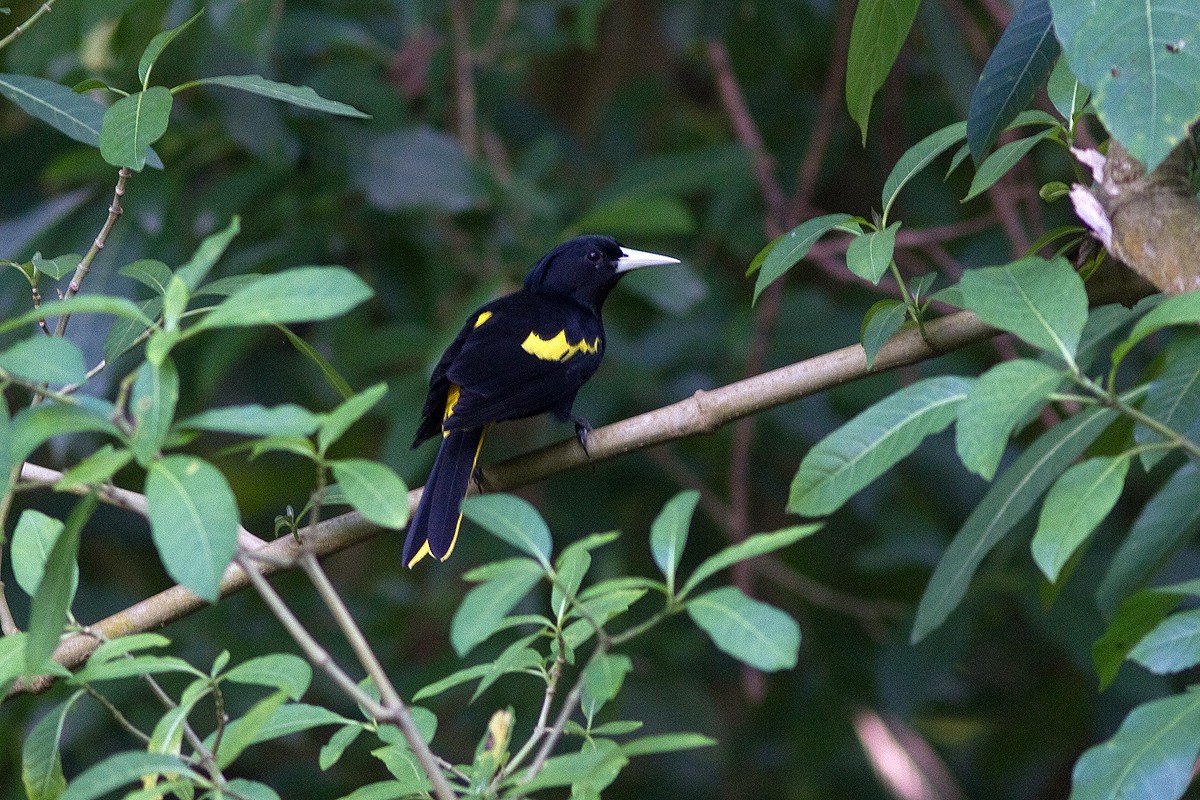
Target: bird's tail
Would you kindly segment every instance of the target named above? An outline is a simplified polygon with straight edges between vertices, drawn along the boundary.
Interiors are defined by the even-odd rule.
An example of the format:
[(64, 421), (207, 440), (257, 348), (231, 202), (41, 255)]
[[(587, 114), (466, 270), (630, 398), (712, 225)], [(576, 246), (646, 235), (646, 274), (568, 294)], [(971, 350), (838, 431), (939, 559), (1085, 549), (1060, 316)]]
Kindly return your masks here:
[(462, 519), (460, 507), (476, 465), (483, 441), (485, 428), (449, 431), (444, 437), (420, 498), (418, 506), (409, 523), (403, 551), (403, 561), (410, 569), (428, 554), (443, 562), (449, 557), (455, 545)]

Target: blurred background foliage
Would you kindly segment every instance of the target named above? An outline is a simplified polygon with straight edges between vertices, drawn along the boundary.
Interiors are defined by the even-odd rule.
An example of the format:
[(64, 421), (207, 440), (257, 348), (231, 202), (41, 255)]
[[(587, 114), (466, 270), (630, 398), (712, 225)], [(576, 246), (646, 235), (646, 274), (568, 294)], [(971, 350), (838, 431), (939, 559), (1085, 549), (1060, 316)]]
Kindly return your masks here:
[[(872, 133), (864, 149), (839, 95), (851, 2), (828, 0), (481, 0), (351, 1), (216, 0), (156, 66), (156, 83), (245, 72), (302, 85), (371, 113), (370, 121), (328, 117), (212, 86), (177, 96), (170, 132), (155, 146), (167, 169), (146, 169), (130, 179), (122, 218), (84, 289), (138, 296), (138, 287), (115, 268), (145, 256), (177, 265), (236, 213), (243, 230), (217, 269), (222, 275), (328, 262), (348, 265), (372, 285), (377, 299), (346, 318), (300, 330), (358, 389), (386, 379), (386, 401), (342, 443), (343, 452), (379, 457), (420, 486), (435, 449), (410, 450), (430, 366), (475, 305), (515, 287), (540, 254), (574, 232), (609, 232), (631, 246), (679, 256), (686, 266), (632, 276), (608, 300), (608, 358), (575, 409), (599, 426), (743, 377), (857, 342), (863, 314), (881, 292), (852, 278), (829, 252), (752, 308), (745, 269), (772, 229), (753, 164), (722, 98), (710, 48), (722, 46), (785, 194), (793, 194), (813, 140), (823, 139), (811, 189), (793, 212), (870, 214), (891, 165), (913, 141), (965, 115), (973, 84), (1011, 9), (1002, 0), (926, 0), (900, 62), (877, 101)], [(610, 718), (648, 719), (646, 732), (694, 730), (720, 739), (717, 749), (635, 760), (605, 796), (887, 798), (858, 734), (877, 715), (905, 742), (919, 735), (950, 770), (948, 797), (1043, 798), (1066, 796), (1072, 763), (1086, 747), (1111, 734), (1129, 707), (1164, 690), (1163, 680), (1130, 669), (1099, 695), (1089, 649), (1102, 627), (1090, 589), (1144, 496), (1134, 484), (1058, 597), (1043, 596), (1035, 567), (1019, 545), (991, 555), (964, 608), (918, 647), (908, 645), (910, 616), (931, 567), (986, 485), (959, 468), (949, 433), (941, 435), (834, 516), (824, 530), (763, 567), (736, 576), (741, 586), (798, 617), (804, 636), (798, 668), (766, 677), (742, 670), (681, 619), (635, 648), (634, 669)], [(977, 373), (1006, 346), (986, 343), (928, 364), (840, 388), (714, 433), (559, 476), (522, 492), (546, 516), (560, 546), (590, 532), (619, 528), (625, 535), (596, 555), (600, 575), (652, 570), (646, 538), (653, 515), (681, 486), (704, 489), (691, 555), (716, 551), (730, 535), (783, 527), (787, 489), (804, 449), (857, 411), (915, 377), (946, 371)], [(400, 689), (409, 693), (456, 668), (447, 634), (468, 567), (508, 555), (494, 539), (468, 529), (451, 562), (402, 570), (397, 536), (382, 536), (327, 562)], [(98, 154), (0, 102), (0, 259), (85, 251), (103, 221), (116, 175)], [(960, 205), (970, 174), (922, 172), (899, 201), (906, 229), (942, 226), (932, 245), (897, 251), (906, 272), (1006, 262), (1068, 213), (1039, 205), (1038, 184), (1072, 178), (1067, 160), (1040, 150), (984, 196)], [(0, 71), (42, 76), (70, 86), (93, 76), (132, 90), (139, 56), (149, 38), (199, 10), (192, 0), (57, 0), (52, 12), (0, 54)], [(296, 402), (324, 410), (338, 401), (312, 365), (273, 330), (239, 329), (197, 338), (176, 351), (183, 385), (179, 416), (215, 405)], [(111, 513), (85, 535), (78, 611), (88, 620), (107, 616), (168, 585), (145, 531)], [(230, 478), (250, 531), (269, 536), (275, 515), (304, 504), (314, 476), (300, 459), (220, 453), (229, 442), (212, 436), (195, 442)], [(226, 647), (238, 658), (292, 646), (255, 596), (243, 593), (167, 629), (181, 655), (203, 665)], [(287, 797), (331, 797), (385, 774), (369, 753), (352, 751), (326, 774), (315, 768), (321, 733), (259, 747), (259, 777)], [(493, 709), (513, 704), (526, 731), (540, 701), (540, 683), (509, 676), (471, 706), (466, 688), (437, 698), (439, 754), (469, 756)], [(21, 738), (45, 698), (19, 697), (0, 706), (0, 796), (17, 797)], [(67, 775), (101, 758), (122, 734), (98, 711), (73, 715), (63, 743)], [(485, 463), (570, 435), (570, 428), (540, 419), (503, 425), (489, 437)], [(276, 581), (314, 633), (331, 632), (305, 582), (285, 575)], [(12, 270), (0, 276), (0, 310), (7, 314), (29, 307), (28, 285)], [(97, 359), (105, 331), (79, 317), (72, 337)], [(68, 465), (88, 451), (68, 442), (38, 455), (41, 464)], [(15, 1), (0, 30), (27, 18), (39, 4)], [(831, 79), (839, 92), (822, 112)]]

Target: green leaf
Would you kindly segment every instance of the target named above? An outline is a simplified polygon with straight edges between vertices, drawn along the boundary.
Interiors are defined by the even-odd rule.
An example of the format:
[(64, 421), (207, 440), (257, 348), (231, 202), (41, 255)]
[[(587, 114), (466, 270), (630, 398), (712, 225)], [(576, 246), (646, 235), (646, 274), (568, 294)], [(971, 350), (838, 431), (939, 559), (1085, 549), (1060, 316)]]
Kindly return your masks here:
[(581, 698), (581, 705), (590, 720), (604, 705), (616, 697), (620, 690), (625, 677), (632, 669), (632, 661), (627, 655), (608, 653), (594, 657), (583, 672), (584, 689)]
[(368, 299), (373, 292), (362, 280), (344, 268), (307, 266), (265, 276), (233, 294), (216, 306), (191, 329), (191, 333), (217, 328), (316, 321), (337, 317)]
[(102, 402), (83, 405), (68, 405), (56, 403), (45, 403), (23, 409), (13, 419), (10, 425), (11, 436), (10, 447), (11, 464), (19, 463), (27, 459), (37, 447), (53, 436), (69, 433), (86, 432), (99, 432), (121, 439), (121, 433), (110, 419), (116, 414), (115, 407)]
[(152, 536), (164, 566), (171, 577), (203, 599), (213, 603), (218, 599), (221, 578), (237, 548), (238, 512), (234, 496), (223, 476), (215, 467), (196, 457), (185, 455), (171, 455), (153, 463), (148, 470), (145, 488)]
[(305, 86), (297, 86), (266, 79), (258, 75), (206, 77), (189, 83), (186, 88), (201, 85), (215, 85), (239, 90), (288, 103), (298, 107), (336, 115), (364, 119), (370, 119), (369, 115), (347, 104), (321, 97), (312, 88)]
[(237, 683), (265, 686), (280, 690), (290, 699), (297, 700), (307, 691), (312, 679), (312, 669), (308, 662), (297, 656), (286, 653), (273, 653), (255, 657), (234, 667), (223, 674), (221, 679)]
[(1200, 7), (1193, 3), (1158, 3), (1141, 0), (1110, 0), (1094, 3), (1074, 3), (1069, 0), (1051, 0), (1057, 33), (1073, 73), (1093, 92), (1092, 103), (1108, 132), (1151, 172), (1188, 134), (1189, 128), (1200, 116), (1200, 53), (1194, 45), (1200, 32)]
[(1068, 130), (1072, 129), (1078, 117), (1089, 99), (1089, 94), (1086, 88), (1082, 86), (1071, 71), (1066, 59), (1059, 57), (1047, 81), (1047, 94), (1052, 104), (1066, 122)]
[(1030, 344), (1056, 356), (1068, 365), (1073, 364), (1076, 351), (1087, 317), (1087, 297), (1082, 281), (1066, 259), (1060, 256), (1048, 261), (1035, 256), (1021, 259), (1008, 265), (967, 270), (960, 281), (965, 307), (979, 315), (985, 322), (1015, 334)]
[(160, 634), (154, 633), (137, 633), (110, 639), (98, 645), (89, 658), (87, 664), (92, 665), (97, 665), (111, 661), (138, 650), (164, 647), (170, 645), (170, 640)]
[(102, 157), (113, 166), (126, 167), (140, 172), (147, 160), (150, 146), (167, 131), (172, 103), (171, 91), (161, 86), (156, 86), (120, 99), (105, 111), (100, 130), (100, 148)]
[(223, 230), (206, 236), (188, 262), (178, 268), (175, 273), (183, 281), (190, 293), (196, 293), (203, 281), (225, 252), (231, 242), (240, 232), (240, 216), (234, 215)]
[(281, 331), (297, 351), (312, 361), (319, 368), (327, 383), (343, 400), (348, 399), (355, 394), (350, 385), (333, 364), (311, 345), (284, 325), (276, 325), (277, 329)]
[(280, 795), (272, 788), (265, 784), (243, 778), (234, 778), (224, 783), (224, 790), (227, 795), (244, 800), (280, 800)]
[(35, 253), (31, 261), (36, 271), (56, 281), (69, 274), (74, 274), (83, 258), (75, 253), (62, 255), (52, 259), (43, 259), (39, 253)]
[(877, 302), (868, 311), (865, 317), (862, 332), (862, 343), (866, 359), (867, 370), (871, 369), (875, 359), (883, 347), (902, 326), (906, 317), (907, 307), (902, 301), (886, 299)]
[(26, 736), (22, 750), (22, 779), (25, 787), (27, 800), (55, 800), (65, 791), (67, 784), (62, 768), (59, 746), (66, 717), (71, 707), (85, 692), (79, 691), (46, 713)]
[(1145, 636), (1130, 652), (1129, 657), (1155, 674), (1170, 674), (1189, 669), (1200, 662), (1200, 609), (1193, 609), (1169, 616)]
[(1117, 800), (1121, 798), (1152, 798), (1156, 800), (1170, 800), (1181, 797), (1190, 782), (1193, 765), (1200, 750), (1200, 692), (1190, 691), (1143, 704), (1131, 711), (1111, 740), (1086, 750), (1073, 769), (1071, 800)]
[(896, 163), (885, 181), (882, 193), (882, 220), (886, 222), (889, 218), (891, 209), (901, 189), (917, 174), (936, 158), (947, 150), (963, 140), (966, 135), (966, 122), (956, 122), (927, 136), (907, 150)]
[(321, 770), (325, 771), (338, 762), (345, 751), (358, 737), (365, 730), (361, 723), (352, 723), (344, 726), (334, 733), (320, 751), (318, 764)]
[(130, 448), (141, 465), (147, 466), (158, 456), (170, 429), (179, 395), (179, 377), (173, 362), (166, 358), (158, 365), (146, 362), (139, 368), (130, 399), (130, 406), (135, 422), (135, 429)]
[[(0, 74), (0, 93), (31, 116), (49, 125), (72, 139), (96, 148), (100, 147), (100, 133), (106, 109), (88, 97), (58, 83), (41, 78), (27, 75)], [(146, 161), (157, 169), (162, 169), (163, 165), (157, 154), (150, 150)]]
[(125, 449), (116, 450), (111, 444), (106, 444), (78, 464), (65, 471), (62, 476), (53, 486), (56, 491), (68, 492), (86, 490), (87, 488), (111, 482), (113, 475), (133, 460), (133, 453)]
[(315, 432), (323, 420), (320, 416), (294, 404), (285, 404), (268, 408), (258, 404), (245, 405), (211, 409), (178, 421), (175, 426), (180, 429), (215, 431), (252, 436), (308, 436)]
[(665, 576), (669, 595), (673, 595), (676, 575), (688, 537), (691, 521), (700, 496), (698, 491), (693, 490), (679, 493), (666, 503), (652, 524), (650, 539), (652, 555), (656, 564)]
[(873, 97), (882, 86), (896, 59), (914, 21), (920, 0), (859, 0), (852, 25), (846, 71), (846, 100), (850, 115), (862, 131), (862, 144), (866, 144), (869, 117)]
[(1118, 676), (1120, 668), (1133, 648), (1170, 613), (1179, 605), (1184, 595), (1160, 590), (1143, 590), (1129, 597), (1120, 605), (1104, 633), (1093, 644), (1092, 655), (1101, 690), (1107, 689)]
[(384, 527), (401, 530), (408, 521), (408, 510), (407, 487), (395, 472), (384, 464), (363, 459), (345, 459), (331, 462), (333, 476), (353, 507), (368, 520)]
[(174, 656), (140, 655), (126, 658), (117, 658), (93, 664), (90, 659), (86, 666), (69, 679), (69, 683), (77, 685), (123, 679), (136, 676), (170, 673), (186, 674), (198, 678), (207, 678), (203, 673), (184, 660)]
[(760, 265), (753, 295), (755, 302), (765, 288), (803, 259), (817, 240), (834, 229), (845, 226), (855, 218), (848, 214), (830, 214), (808, 220), (787, 233), (782, 235), (764, 249), (765, 255), (761, 260), (755, 259)]
[(722, 570), (736, 563), (784, 548), (814, 533), (821, 528), (821, 524), (811, 523), (806, 525), (794, 526), (773, 532), (755, 534), (736, 544), (725, 548), (701, 562), (689, 577), (679, 595), (683, 596), (688, 594), (702, 581)]
[(144, 89), (148, 86), (152, 68), (163, 51), (171, 42), (202, 15), (203, 9), (184, 23), (172, 29), (160, 32), (153, 37), (140, 58), (138, 68), (138, 77)]
[(86, 368), (81, 350), (72, 342), (61, 337), (49, 337), (37, 333), (34, 338), (26, 339), (18, 342), (0, 354), (0, 370), (33, 383), (43, 383), (59, 385), (81, 383), (86, 377)]
[(285, 692), (278, 691), (254, 704), (246, 713), (225, 726), (219, 748), (214, 753), (219, 769), (225, 769), (248, 747), (257, 741), (260, 733), (275, 713), (286, 700)]
[(852, 239), (846, 251), (846, 262), (850, 271), (876, 285), (887, 271), (893, 256), (896, 238), (901, 222), (895, 222), (884, 229), (864, 233)]
[(423, 687), (413, 694), (413, 701), (417, 702), (442, 693), (451, 688), (487, 675), (492, 672), (493, 666), (490, 662), (460, 669), (441, 679)]
[(380, 382), (344, 401), (327, 414), (318, 432), (318, 449), (323, 453), (336, 441), (356, 422), (378, 403), (386, 393), (388, 388), (386, 384)]
[(469, 497), (462, 502), (462, 512), (466, 517), (505, 542), (536, 559), (548, 573), (550, 569), (550, 556), (553, 546), (549, 529), (535, 508), (526, 501), (511, 495), (501, 494), (492, 494), (484, 496)]
[[(122, 317), (114, 321), (105, 340), (104, 347), (104, 355), (109, 363), (115, 362), (117, 358), (127, 352), (146, 334), (149, 323)], [(162, 312), (163, 302), (162, 297), (155, 296), (137, 305), (142, 315), (148, 319), (159, 316)]]
[(1107, 612), (1118, 606), (1125, 596), (1150, 580), (1181, 544), (1189, 539), (1200, 527), (1200, 504), (1195, 501), (1200, 495), (1200, 471), (1194, 462), (1188, 462), (1167, 479), (1145, 505), (1112, 559), (1109, 570), (1100, 583), (1097, 593), (1097, 604), (1101, 610)]
[(453, 618), (450, 635), (451, 643), (460, 658), (499, 629), (505, 617), (545, 575), (543, 568), (533, 561), (523, 558), (515, 558), (490, 564), (469, 574), (468, 579), (483, 581), (467, 593)]
[(1055, 482), (1045, 499), (1031, 549), (1035, 562), (1051, 582), (1057, 581), (1062, 568), (1111, 510), (1120, 496), (1129, 466), (1129, 458), (1125, 456), (1092, 458), (1071, 467)]
[(0, 637), (0, 690), (6, 693), (16, 679), (26, 674), (25, 663), (25, 647), (28, 636), (27, 632), (20, 631)]
[(1048, 138), (1055, 132), (1055, 128), (1048, 128), (1030, 136), (1006, 143), (985, 159), (976, 172), (968, 191), (961, 202), (967, 202), (988, 190), (1039, 143)]
[(556, 618), (561, 621), (567, 613), (571, 602), (573, 601), (592, 560), (587, 548), (573, 545), (563, 550), (555, 564), (555, 580), (552, 588), (551, 609)]
[(982, 161), (1003, 130), (1031, 101), (1037, 88), (1045, 83), (1060, 52), (1060, 46), (1054, 34), (1049, 0), (1027, 0), (1020, 4), (985, 64), (978, 83), (973, 91), (967, 119), (967, 138), (972, 156), (977, 164)]
[(1032, 508), (1046, 490), (1116, 417), (1116, 413), (1106, 409), (1091, 409), (1077, 414), (1041, 435), (992, 485), (956, 535), (939, 562), (925, 589), (918, 607), (911, 640), (915, 643), (939, 626), (959, 604), (966, 593), (968, 586), (984, 557)]
[(77, 556), (82, 528), (97, 508), (98, 500), (94, 494), (90, 494), (78, 502), (70, 513), (47, 558), (43, 574), (32, 597), (28, 635), (25, 645), (26, 669), (29, 675), (39, 674), (45, 671), (45, 664), (57, 648), (74, 594), (78, 576)]
[(1003, 455), (1009, 437), (1041, 407), (1064, 379), (1062, 372), (1040, 362), (1029, 359), (1017, 359), (995, 365), (976, 380), (959, 410), (956, 428), (956, 446), (958, 454), (967, 469), (990, 481), (993, 477)]
[[(1163, 369), (1150, 386), (1141, 411), (1175, 431), (1195, 439), (1200, 430), (1200, 336), (1176, 336), (1166, 350)], [(1165, 441), (1160, 434), (1139, 423), (1134, 430), (1135, 440), (1142, 445)], [(1140, 457), (1146, 470), (1150, 470), (1170, 452), (1165, 449), (1143, 450)]]
[(1200, 292), (1193, 292), (1168, 298), (1154, 308), (1137, 322), (1128, 337), (1114, 348), (1112, 357), (1114, 373), (1130, 350), (1149, 335), (1169, 326), (1200, 323)]
[(351, 720), (324, 707), (302, 703), (287, 703), (275, 709), (250, 740), (249, 744), (255, 744), (324, 726), (348, 724)]
[(768, 672), (794, 668), (797, 662), (800, 640), (800, 629), (794, 620), (781, 610), (748, 597), (735, 587), (729, 586), (713, 590), (688, 601), (687, 612), (694, 622), (708, 634), (718, 648), (735, 658), (757, 669)]
[(611, 783), (628, 760), (614, 741), (599, 738), (588, 744), (583, 751), (554, 756), (546, 760), (540, 772), (529, 780), (519, 780), (522, 794), (559, 786), (572, 786), (573, 797), (581, 787), (598, 791)]
[(164, 294), (171, 277), (171, 271), (165, 263), (154, 259), (140, 259), (120, 268), (117, 273), (135, 280), (151, 289), (158, 295)]
[(585, 215), (570, 226), (570, 232), (604, 231), (610, 235), (618, 237), (648, 237), (692, 235), (697, 227), (690, 209), (676, 197), (620, 197), (610, 200), (592, 208)]
[(139, 751), (129, 751), (115, 754), (86, 769), (72, 781), (59, 800), (93, 800), (129, 784), (142, 781), (145, 776), (175, 774), (199, 781), (204, 780), (203, 776), (196, 772), (179, 756), (167, 754), (155, 754)]
[[(64, 527), (62, 522), (33, 509), (24, 509), (20, 516), (12, 536), (10, 553), (12, 569), (17, 583), (28, 596), (34, 596), (41, 582), (49, 556)], [(75, 565), (73, 583), (77, 584), (79, 566)]]
[(657, 734), (645, 736), (623, 743), (621, 747), (622, 752), (631, 757), (649, 755), (715, 746), (719, 743), (716, 739), (693, 733), (671, 733), (667, 734)]
[(953, 376), (941, 376), (923, 380), (902, 389), (864, 411), (810, 449), (803, 459), (792, 483), (787, 511), (807, 516), (821, 516), (831, 513), (910, 453), (928, 436), (940, 432), (950, 425), (971, 386), (971, 380)]
[(139, 306), (124, 298), (101, 295), (80, 294), (65, 300), (47, 302), (43, 302), (40, 308), (0, 321), (0, 334), (38, 321), (66, 314), (91, 313), (102, 313), (136, 320), (148, 327), (153, 324), (153, 320), (148, 317)]

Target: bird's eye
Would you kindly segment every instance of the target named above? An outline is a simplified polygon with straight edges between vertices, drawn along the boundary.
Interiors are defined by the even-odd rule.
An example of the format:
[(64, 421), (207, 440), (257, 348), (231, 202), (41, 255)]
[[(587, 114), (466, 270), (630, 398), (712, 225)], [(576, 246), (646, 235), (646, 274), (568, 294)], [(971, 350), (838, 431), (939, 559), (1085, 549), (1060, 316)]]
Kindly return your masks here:
[(586, 256), (586, 260), (590, 263), (597, 263), (600, 261), (601, 255), (599, 251), (594, 249), (587, 252)]

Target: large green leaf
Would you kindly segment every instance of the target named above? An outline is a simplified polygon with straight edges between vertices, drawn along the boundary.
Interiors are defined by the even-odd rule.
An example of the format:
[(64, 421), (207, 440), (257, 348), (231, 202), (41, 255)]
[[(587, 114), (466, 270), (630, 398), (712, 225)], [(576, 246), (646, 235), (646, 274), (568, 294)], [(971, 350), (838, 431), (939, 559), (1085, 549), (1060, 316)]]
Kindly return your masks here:
[(911, 638), (915, 643), (940, 625), (962, 600), (973, 577), (984, 557), (1032, 508), (1045, 491), (1116, 417), (1116, 412), (1104, 409), (1093, 409), (1077, 414), (1046, 432), (995, 481), (956, 535), (939, 562), (926, 587), (918, 607)]
[(307, 266), (298, 267), (263, 277), (233, 294), (210, 311), (192, 328), (190, 332), (223, 327), (237, 327), (325, 320), (341, 315), (369, 298), (373, 292), (362, 280), (344, 268)]
[(1060, 51), (1059, 43), (1054, 37), (1049, 0), (1025, 0), (1019, 6), (987, 61), (973, 93), (967, 119), (967, 139), (974, 162), (980, 163), (1001, 132), (1032, 99), (1036, 89), (1046, 81)]
[(252, 436), (308, 436), (315, 432), (321, 421), (320, 417), (307, 409), (291, 404), (268, 407), (256, 404), (211, 409), (178, 421), (177, 426), (182, 429), (217, 431)]
[(56, 800), (68, 786), (62, 769), (59, 745), (67, 713), (75, 701), (85, 693), (81, 689), (47, 712), (26, 736), (22, 750), (22, 777), (26, 792), (27, 800)]
[(1190, 126), (1200, 117), (1200, 49), (1194, 46), (1200, 39), (1200, 4), (1189, 2), (1149, 2), (1145, 0), (1108, 0), (1083, 4), (1072, 0), (1051, 0), (1056, 30), (1073, 73), (1093, 92), (1092, 102), (1107, 130), (1151, 171), (1186, 137)]
[(966, 137), (966, 122), (957, 122), (949, 125), (927, 136), (908, 149), (900, 158), (892, 169), (885, 181), (882, 193), (882, 217), (885, 222), (890, 218), (890, 211), (900, 191), (912, 178), (937, 157)]
[(1114, 372), (1131, 349), (1148, 336), (1166, 327), (1177, 325), (1192, 325), (1200, 323), (1200, 292), (1193, 292), (1171, 297), (1158, 304), (1137, 322), (1127, 338), (1115, 347), (1112, 355)]
[(1049, 396), (1065, 378), (1063, 372), (1040, 362), (1029, 359), (1016, 359), (995, 365), (977, 379), (959, 410), (956, 426), (956, 447), (965, 467), (988, 480), (992, 479), (1003, 455), (1009, 438), (1022, 422), (1027, 422), (1033, 413), (1043, 406)]
[(115, 754), (86, 769), (73, 780), (58, 800), (94, 800), (128, 784), (142, 781), (144, 777), (165, 774), (175, 774), (201, 780), (201, 775), (194, 771), (180, 756), (165, 754), (154, 754), (141, 751), (130, 751)]
[(959, 406), (971, 387), (971, 380), (954, 376), (941, 376), (923, 380), (902, 389), (869, 408), (818, 443), (804, 457), (792, 483), (788, 505), (789, 512), (809, 516), (822, 516), (832, 512), (914, 450), (928, 436), (943, 430), (954, 420)]
[(75, 505), (55, 541), (46, 560), (43, 575), (31, 600), (29, 631), (25, 646), (26, 668), (29, 674), (38, 674), (46, 670), (46, 663), (57, 648), (74, 595), (78, 575), (77, 558), (82, 529), (97, 507), (98, 503), (95, 494), (89, 494)]
[(674, 593), (676, 572), (679, 566), (686, 543), (693, 514), (700, 497), (699, 491), (686, 491), (679, 494), (666, 503), (654, 521), (651, 528), (651, 551), (656, 564), (665, 576), (669, 593)]
[(100, 130), (100, 150), (104, 160), (116, 167), (127, 167), (139, 172), (146, 163), (150, 146), (166, 132), (173, 100), (170, 90), (160, 85), (122, 98), (106, 110)]
[(462, 503), (462, 513), (469, 519), (512, 546), (535, 558), (546, 570), (550, 570), (550, 557), (553, 545), (548, 527), (535, 508), (526, 501), (511, 495), (495, 494), (468, 498)]
[[(99, 148), (101, 128), (106, 108), (85, 95), (77, 93), (70, 88), (43, 78), (28, 75), (0, 74), (0, 93), (31, 116), (46, 123), (67, 136), (84, 144)], [(152, 149), (147, 152), (147, 163), (158, 169), (163, 169), (163, 162)]]
[(545, 574), (539, 563), (523, 558), (515, 558), (504, 561), (492, 563), (468, 573), (467, 579), (482, 581), (465, 596), (453, 619), (450, 634), (451, 643), (460, 658), (499, 629), (505, 617)]
[(1129, 654), (1130, 658), (1156, 674), (1176, 673), (1200, 664), (1200, 609), (1192, 609), (1169, 616), (1139, 641)]
[[(11, 539), (10, 555), (13, 574), (19, 586), (31, 597), (35, 595), (44, 574), (47, 563), (53, 548), (64, 528), (64, 523), (35, 509), (25, 509), (21, 513)], [(78, 564), (74, 568), (73, 585), (78, 583)]]
[(859, 0), (852, 26), (846, 72), (846, 102), (851, 116), (861, 129), (864, 146), (866, 141), (872, 99), (890, 72), (913, 23), (920, 0)]
[(1097, 591), (1097, 605), (1105, 612), (1111, 611), (1130, 593), (1149, 581), (1177, 548), (1191, 537), (1200, 526), (1200, 503), (1195, 502), (1200, 495), (1200, 471), (1194, 462), (1189, 462), (1176, 471), (1147, 502), (1118, 549)]
[(794, 620), (781, 610), (748, 597), (735, 587), (729, 586), (716, 589), (691, 599), (687, 604), (687, 613), (710, 637), (719, 649), (741, 661), (763, 671), (777, 671), (794, 667), (797, 663), (800, 640), (800, 629)]
[(1038, 144), (1055, 133), (1055, 127), (1048, 127), (1036, 133), (1007, 143), (985, 158), (978, 168), (966, 195), (962, 198), (964, 203), (976, 197), (991, 187)]
[(145, 488), (153, 539), (164, 566), (172, 578), (203, 599), (214, 602), (218, 599), (221, 578), (237, 548), (238, 512), (234, 496), (222, 474), (210, 464), (190, 455), (171, 455), (154, 462), (148, 470)]
[[(1150, 386), (1141, 411), (1175, 431), (1194, 440), (1200, 432), (1200, 336), (1176, 336), (1167, 349), (1162, 370)], [(1134, 430), (1137, 443), (1144, 445), (1164, 441), (1162, 435), (1144, 425), (1138, 425)], [(1148, 471), (1170, 452), (1166, 448), (1142, 451), (1141, 460)]]
[(886, 274), (894, 253), (896, 236), (902, 223), (894, 222), (886, 228), (865, 233), (852, 239), (846, 251), (846, 262), (850, 271), (875, 285)]
[(752, 299), (756, 300), (765, 288), (801, 260), (818, 240), (827, 233), (837, 228), (847, 225), (854, 218), (848, 214), (830, 214), (808, 220), (769, 244), (756, 258), (750, 272), (755, 271), (754, 263), (758, 265), (758, 274)]
[(248, 660), (230, 669), (221, 676), (222, 679), (236, 683), (266, 686), (283, 691), (291, 700), (298, 700), (307, 690), (312, 680), (312, 668), (306, 660), (289, 653), (269, 653)]
[(1058, 357), (1067, 364), (1072, 364), (1087, 316), (1087, 297), (1082, 281), (1063, 256), (1048, 260), (1036, 256), (1024, 258), (1007, 265), (967, 270), (960, 281), (965, 308), (975, 312), (984, 321), (1015, 334), (1031, 344)]
[(1140, 705), (1129, 714), (1111, 739), (1086, 751), (1076, 763), (1073, 773), (1070, 800), (1174, 800), (1182, 796), (1191, 780), (1193, 766), (1200, 751), (1200, 692), (1189, 691)]
[(371, 116), (347, 104), (323, 98), (309, 86), (297, 86), (267, 79), (257, 75), (241, 75), (239, 76), (219, 76), (202, 78), (187, 84), (188, 88), (200, 85), (214, 85), (235, 89), (281, 101), (298, 107), (341, 116), (366, 119)]
[(156, 365), (148, 361), (139, 368), (130, 399), (130, 406), (136, 425), (130, 449), (144, 467), (157, 457), (169, 431), (179, 397), (179, 376), (173, 362), (169, 358)]
[(389, 467), (380, 463), (364, 459), (345, 459), (332, 462), (331, 467), (334, 477), (352, 506), (368, 520), (382, 526), (394, 529), (401, 529), (408, 521), (407, 487), (397, 474)]
[(1106, 457), (1088, 459), (1071, 467), (1056, 481), (1046, 497), (1031, 548), (1034, 561), (1051, 582), (1057, 581), (1061, 570), (1070, 558), (1113, 508), (1122, 491), (1130, 460), (1126, 456)]
[(702, 561), (688, 578), (679, 595), (685, 595), (707, 578), (736, 563), (775, 551), (788, 546), (816, 532), (821, 526), (815, 523), (786, 528), (773, 532), (755, 534), (736, 544), (728, 546)]
[(81, 349), (72, 342), (61, 337), (48, 337), (39, 333), (33, 338), (22, 340), (0, 353), (0, 370), (34, 383), (45, 383), (58, 385), (79, 383), (83, 381), (87, 372)]
[(26, 325), (35, 324), (41, 320), (63, 315), (83, 313), (102, 313), (136, 320), (146, 326), (152, 325), (153, 321), (142, 310), (139, 306), (124, 298), (103, 295), (81, 294), (64, 300), (45, 302), (37, 309), (3, 320), (0, 324), (0, 334)]

